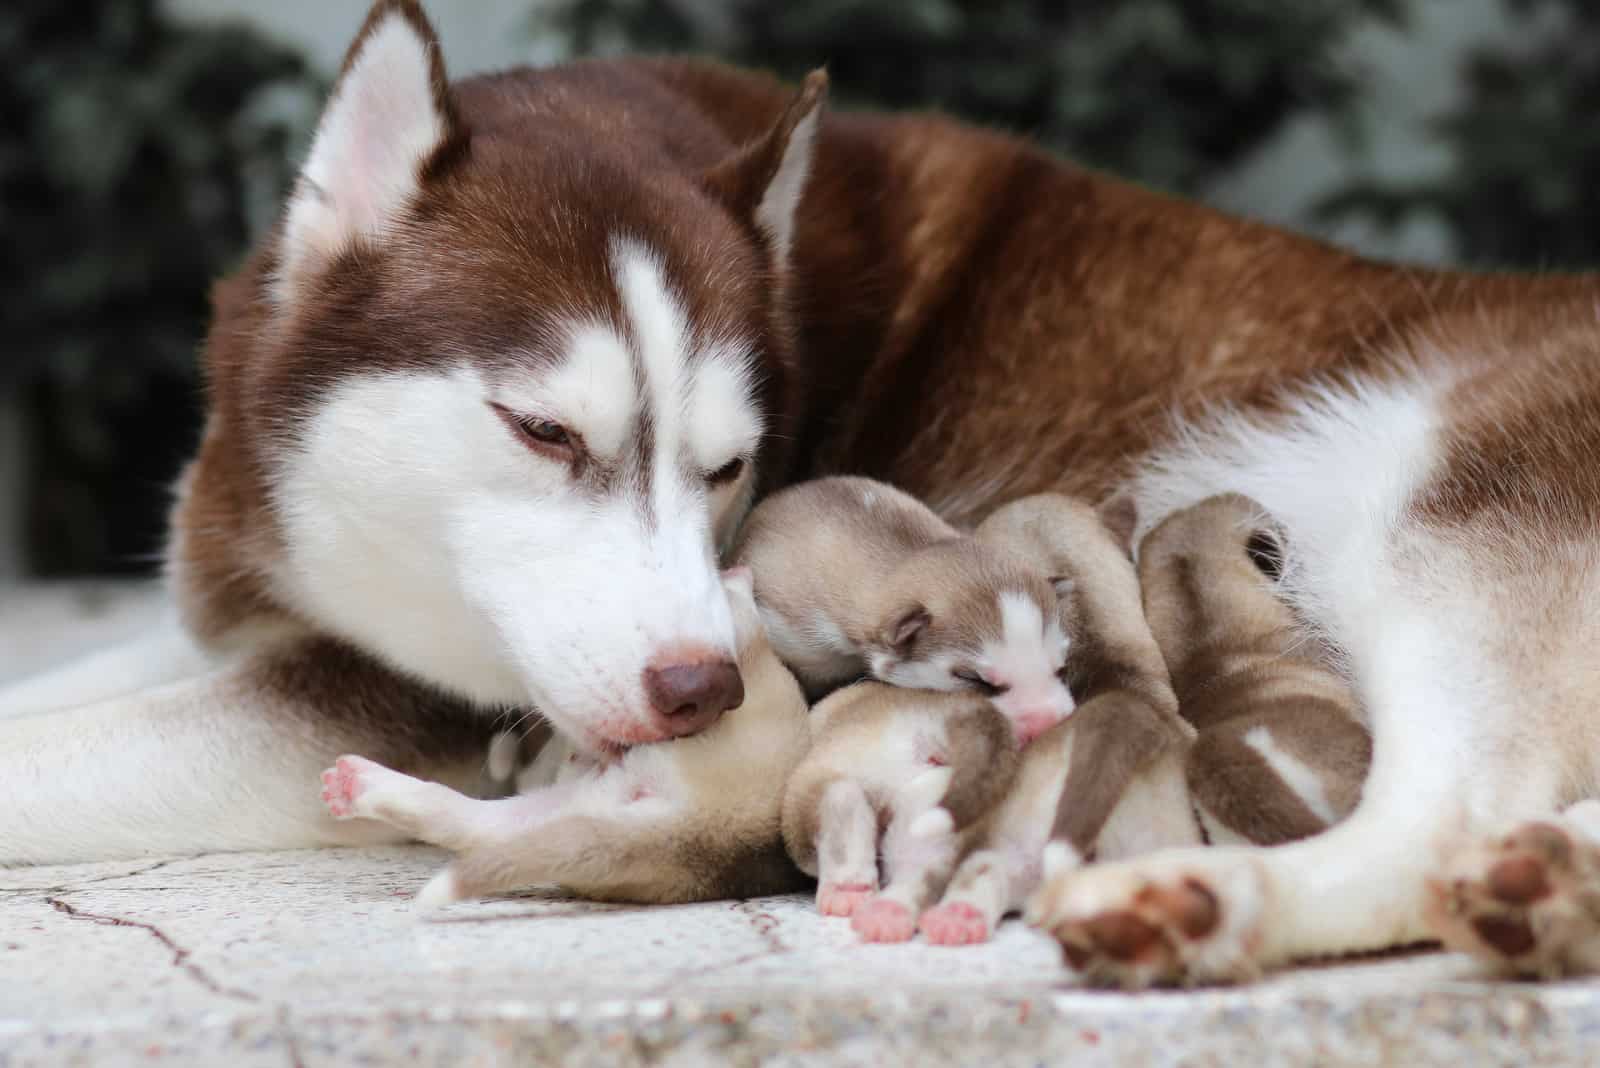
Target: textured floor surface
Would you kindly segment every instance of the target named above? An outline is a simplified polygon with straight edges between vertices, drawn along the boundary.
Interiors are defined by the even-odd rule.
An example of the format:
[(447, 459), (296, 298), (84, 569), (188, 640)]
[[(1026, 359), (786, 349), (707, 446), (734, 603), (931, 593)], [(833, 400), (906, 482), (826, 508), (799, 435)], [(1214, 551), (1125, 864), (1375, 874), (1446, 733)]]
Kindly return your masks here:
[[(1465, 959), (1437, 954), (1298, 970), (1243, 989), (1131, 996), (1075, 990), (1047, 941), (1012, 923), (988, 947), (859, 947), (843, 921), (822, 919), (799, 897), (654, 909), (586, 905), (540, 896), (458, 906), (425, 921), (413, 917), (408, 899), (441, 861), (433, 850), (408, 848), (202, 857), (54, 868), (0, 869), (0, 1065), (188, 1063), (210, 1065), (703, 1064), (1114, 1065), (1587, 1065), (1600, 1063), (1600, 984), (1517, 985), (1483, 982)], [(90, 631), (108, 637), (134, 626), (148, 601), (126, 594), (0, 593), (0, 680), (74, 649)], [(29, 638), (12, 642), (25, 618)]]

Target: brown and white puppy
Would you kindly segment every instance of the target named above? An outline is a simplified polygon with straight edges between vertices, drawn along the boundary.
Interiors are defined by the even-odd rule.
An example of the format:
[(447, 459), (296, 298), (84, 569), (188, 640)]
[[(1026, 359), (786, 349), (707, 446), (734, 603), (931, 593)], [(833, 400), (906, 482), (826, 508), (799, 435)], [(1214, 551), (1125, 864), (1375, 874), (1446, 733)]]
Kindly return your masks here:
[(753, 896), (795, 889), (803, 882), (785, 855), (780, 830), (780, 788), (807, 750), (806, 705), (797, 683), (765, 640), (751, 594), (747, 571), (725, 576), (746, 692), (743, 704), (695, 736), (634, 748), (612, 761), (597, 761), (561, 737), (548, 740), (531, 767), (544, 784), (503, 800), (475, 800), (439, 784), (416, 779), (357, 756), (344, 756), (323, 775), (323, 799), (337, 819), (380, 820), (412, 837), (456, 851), (455, 861), (420, 892), (418, 904), (425, 907), (539, 885), (556, 885), (589, 898), (650, 903)]
[(1004, 794), (1016, 769), (1017, 743), (1010, 725), (987, 698), (972, 694), (908, 689), (866, 680), (834, 692), (811, 711), (811, 749), (788, 782), (783, 799), (783, 835), (790, 855), (802, 870), (818, 878), (817, 906), (824, 915), (851, 916), (854, 929), (867, 941), (901, 941), (913, 935), (918, 913), (951, 872), (960, 833)]
[(920, 926), (929, 942), (963, 944), (987, 939), (1005, 913), (1021, 908), (1042, 877), (1042, 864), (1056, 871), (1076, 866), (1083, 857), (1117, 858), (1201, 841), (1184, 786), (1183, 765), (1195, 732), (1180, 716), (1164, 660), (1144, 619), (1137, 576), (1124, 547), (1125, 532), (1107, 524), (1108, 516), (1080, 499), (1040, 493), (996, 509), (975, 531), (977, 539), (1007, 545), (1037, 561), (1066, 593), (1062, 608), (1074, 639), (1065, 674), (1081, 702), (1073, 717), (1036, 740), (1022, 755), (1019, 772), (1001, 801), (962, 835), (960, 864), (939, 904), (922, 915)]
[(1105, 693), (1123, 693), (1122, 712), (1109, 717), (1103, 702), (1076, 735), (1077, 764), (1063, 798), (1055, 835), (1085, 853), (1099, 837), (1101, 825), (1119, 800), (1118, 777), (1160, 765), (1175, 769), (1195, 734), (1182, 720), (1165, 661), (1143, 615), (1137, 576), (1125, 546), (1132, 526), (1120, 497), (1098, 510), (1080, 498), (1048, 493), (1028, 496), (996, 508), (974, 531), (978, 540), (1014, 551), (1045, 571), (1061, 597), (1062, 627), (1072, 637), (1061, 676), (1083, 703)]
[(1206, 500), (1165, 519), (1140, 543), (1139, 566), (1146, 616), (1169, 666), (1181, 713), (1200, 733), (1187, 759), (1187, 784), (1211, 843), (1275, 844), (1316, 834), (1347, 816), (1358, 802), (1371, 760), (1371, 741), (1348, 683), (1331, 668), (1277, 592), (1277, 579), (1286, 563), (1280, 532), (1256, 502), (1235, 494)]
[(1060, 592), (1030, 558), (998, 542), (984, 542), (960, 533), (911, 496), (887, 484), (864, 478), (834, 477), (801, 483), (772, 495), (754, 509), (740, 533), (733, 559), (755, 571), (756, 598), (773, 644), (814, 697), (865, 674), (896, 686), (979, 693), (993, 700), (1024, 744), (1073, 712), (1073, 695), (1061, 677), (1071, 649), (1071, 635), (1062, 627)]

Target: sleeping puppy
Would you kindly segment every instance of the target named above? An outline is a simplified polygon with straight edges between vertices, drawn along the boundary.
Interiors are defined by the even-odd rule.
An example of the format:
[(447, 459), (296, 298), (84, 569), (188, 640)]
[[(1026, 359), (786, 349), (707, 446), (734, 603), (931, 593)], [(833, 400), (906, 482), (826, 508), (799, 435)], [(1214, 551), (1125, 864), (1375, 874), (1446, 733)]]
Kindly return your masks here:
[(1275, 587), (1285, 556), (1281, 536), (1257, 503), (1239, 495), (1210, 498), (1165, 519), (1141, 542), (1139, 564), (1147, 618), (1169, 666), (1182, 714), (1200, 733), (1187, 761), (1187, 783), (1211, 842), (1272, 845), (1316, 834), (1348, 815), (1358, 802), (1371, 758), (1371, 739), (1350, 688), (1308, 642)]
[(963, 833), (958, 849), (960, 862), (939, 903), (920, 917), (920, 929), (930, 942), (955, 945), (987, 940), (1004, 914), (1022, 908), (1048, 865), (1055, 869), (1074, 866), (1091, 854), (1100, 859), (1130, 856), (1172, 845), (1197, 844), (1202, 840), (1185, 791), (1183, 769), (1195, 732), (1180, 716), (1164, 660), (1144, 618), (1138, 579), (1124, 541), (1132, 526), (1112, 509), (1097, 510), (1086, 502), (1054, 493), (1020, 499), (995, 511), (975, 531), (976, 538), (1005, 545), (1042, 566), (1062, 593), (1063, 627), (1074, 635), (1064, 673), (1080, 704), (1072, 717), (1035, 740), (1021, 755), (1018, 772), (1001, 800)]
[(1024, 743), (1072, 714), (1074, 698), (1061, 676), (1073, 637), (1061, 628), (1060, 594), (1036, 562), (998, 542), (987, 542), (957, 531), (918, 500), (889, 485), (858, 477), (831, 477), (794, 485), (765, 499), (747, 519), (734, 550), (734, 562), (753, 568), (755, 594), (770, 640), (815, 701), (836, 687), (867, 676), (902, 687), (970, 693), (990, 698)]
[(571, 749), (554, 740), (537, 753), (532, 774), (546, 784), (504, 800), (474, 800), (442, 785), (415, 779), (356, 756), (344, 756), (323, 775), (323, 798), (336, 818), (384, 820), (420, 840), (453, 850), (458, 857), (418, 894), (421, 908), (539, 885), (556, 885), (586, 898), (643, 903), (664, 903), (764, 895), (797, 889), (805, 883), (785, 854), (780, 828), (781, 788), (808, 746), (807, 707), (798, 684), (767, 644), (754, 604), (749, 571), (738, 568), (725, 574), (724, 584), (735, 621), (746, 700), (701, 734), (629, 749), (609, 763), (574, 759)]

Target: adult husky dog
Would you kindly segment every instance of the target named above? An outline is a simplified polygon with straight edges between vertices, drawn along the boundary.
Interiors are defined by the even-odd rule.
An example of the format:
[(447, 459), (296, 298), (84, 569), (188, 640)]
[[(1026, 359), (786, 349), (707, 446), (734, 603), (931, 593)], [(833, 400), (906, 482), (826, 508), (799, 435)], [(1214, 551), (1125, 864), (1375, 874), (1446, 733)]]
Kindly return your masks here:
[(795, 93), (760, 75), (684, 60), (594, 62), (448, 83), (426, 18), (411, 0), (382, 0), (353, 44), (280, 227), (240, 272), (220, 285), (205, 357), (211, 413), (174, 513), (169, 575), (182, 629), (0, 697), (0, 858), (14, 862), (357, 841), (382, 832), (330, 820), (317, 802), (316, 773), (344, 750), (449, 782), (471, 778), (495, 711), (534, 705), (572, 742), (593, 752), (695, 732), (742, 698), (715, 555), (757, 493), (814, 473), (849, 470), (897, 483), (960, 523), (1011, 497), (1047, 489), (1092, 494), (1131, 484), (1144, 528), (1207, 496), (1234, 491), (1260, 502), (1287, 534), (1283, 585), (1315, 633), (1341, 655), (1376, 736), (1372, 774), (1357, 812), (1334, 830), (1288, 847), (1177, 852), (1055, 875), (1032, 908), (1082, 968), (1124, 982), (1231, 977), (1298, 957), (1439, 936), (1520, 970), (1589, 967), (1596, 958), (1592, 810), (1557, 811), (1597, 793), (1600, 691), (1600, 286), (1593, 277), (1488, 277), (1392, 268), (1080, 171), (1018, 141), (931, 117), (823, 116), (820, 75)]

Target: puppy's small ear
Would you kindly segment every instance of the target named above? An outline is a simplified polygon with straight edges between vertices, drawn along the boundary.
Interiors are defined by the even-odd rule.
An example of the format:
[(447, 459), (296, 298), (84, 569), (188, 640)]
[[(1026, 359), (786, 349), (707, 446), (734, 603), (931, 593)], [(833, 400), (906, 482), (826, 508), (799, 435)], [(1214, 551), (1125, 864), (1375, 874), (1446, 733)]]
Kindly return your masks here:
[(920, 634), (931, 623), (931, 616), (923, 605), (912, 605), (895, 614), (884, 634), (884, 642), (898, 653), (903, 654), (909, 651)]
[(745, 146), (704, 175), (706, 186), (739, 217), (750, 220), (767, 240), (775, 263), (786, 268), (792, 244), (796, 217), (807, 183), (818, 127), (828, 89), (828, 75), (819, 68), (808, 74), (795, 98), (768, 133)]
[(1281, 578), (1284, 564), (1284, 552), (1280, 532), (1270, 527), (1259, 527), (1250, 533), (1245, 546), (1247, 554), (1255, 565), (1266, 577), (1275, 582)]
[(1131, 493), (1120, 492), (1101, 504), (1096, 510), (1101, 522), (1124, 553), (1131, 558), (1133, 553), (1133, 540), (1138, 522), (1137, 505)]

